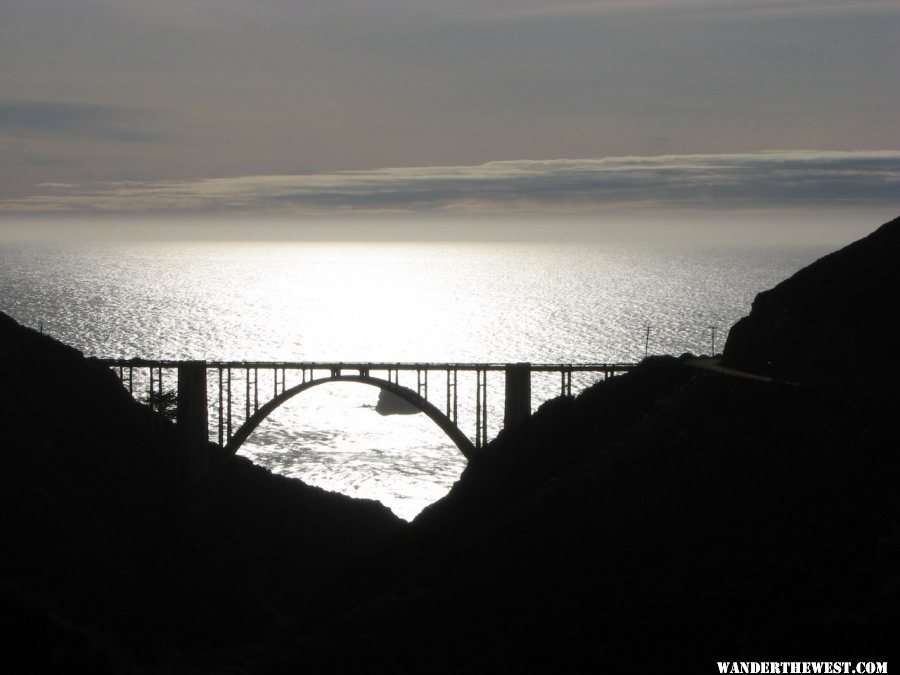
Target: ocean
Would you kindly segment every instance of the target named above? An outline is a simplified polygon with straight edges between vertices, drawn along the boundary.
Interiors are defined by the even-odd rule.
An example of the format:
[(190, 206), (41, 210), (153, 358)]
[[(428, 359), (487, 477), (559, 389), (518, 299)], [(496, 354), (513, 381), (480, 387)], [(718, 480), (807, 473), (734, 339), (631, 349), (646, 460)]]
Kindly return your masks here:
[[(753, 297), (829, 251), (821, 247), (671, 247), (594, 243), (521, 243), (97, 242), (77, 244), (7, 244), (0, 247), (0, 310), (92, 356), (111, 358), (368, 362), (634, 362), (649, 354), (709, 353), (720, 348), (731, 325), (749, 310)], [(332, 383), (303, 392), (279, 408), (250, 437), (240, 452), (271, 470), (331, 490), (380, 501), (408, 520), (451, 488), (466, 464), (455, 445), (424, 414), (383, 416), (375, 411), (379, 389), (361, 384)], [(488, 378), (488, 431), (494, 437), (502, 420), (502, 372)], [(475, 383), (460, 374), (461, 427), (470, 434), (475, 420), (465, 412), (475, 398)], [(559, 380), (534, 375), (532, 408), (559, 393)], [(576, 390), (590, 385), (591, 377), (578, 377)], [(216, 441), (216, 425), (210, 424), (210, 439)]]

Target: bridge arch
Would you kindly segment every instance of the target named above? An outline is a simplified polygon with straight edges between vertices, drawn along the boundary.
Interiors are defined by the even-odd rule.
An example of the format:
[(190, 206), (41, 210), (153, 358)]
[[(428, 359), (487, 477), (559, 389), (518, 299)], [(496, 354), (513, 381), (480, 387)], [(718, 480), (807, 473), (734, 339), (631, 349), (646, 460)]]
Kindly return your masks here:
[(319, 385), (335, 382), (355, 382), (370, 385), (389, 392), (406, 401), (424, 413), (442, 429), (468, 460), (475, 455), (475, 447), (471, 441), (449, 417), (428, 401), (412, 390), (384, 379), (363, 375), (337, 375), (311, 380), (287, 389), (263, 405), (240, 426), (225, 445), (224, 450), (234, 455), (256, 428), (273, 412), (284, 403), (302, 392)]

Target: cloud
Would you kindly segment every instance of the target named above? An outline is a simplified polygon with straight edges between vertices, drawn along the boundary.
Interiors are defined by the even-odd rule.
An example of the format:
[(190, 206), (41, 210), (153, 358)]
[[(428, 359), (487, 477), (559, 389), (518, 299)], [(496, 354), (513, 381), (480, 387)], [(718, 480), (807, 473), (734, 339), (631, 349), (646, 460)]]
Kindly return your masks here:
[(705, 11), (718, 11), (778, 15), (788, 13), (818, 13), (845, 12), (867, 10), (896, 10), (896, 3), (892, 0), (595, 0), (591, 1), (561, 2), (551, 3), (541, 2), (531, 6), (510, 8), (506, 7), (496, 12), (498, 17), (529, 17), (544, 18), (555, 15), (568, 15), (581, 16), (612, 11), (628, 11), (635, 12), (695, 8)]
[(498, 214), (584, 214), (626, 210), (894, 207), (900, 204), (900, 151), (835, 152), (813, 151), (773, 151), (760, 153), (645, 156), (527, 161), (499, 161), (473, 166), (391, 168), (298, 175), (265, 175), (185, 181), (104, 183), (91, 185), (46, 185), (40, 194), (0, 202), (0, 211), (8, 213), (44, 212), (97, 213), (174, 213), (296, 214), (303, 215), (420, 213)]
[(102, 105), (60, 101), (7, 100), (0, 102), (0, 134), (76, 137), (129, 142), (156, 142), (164, 140), (160, 135), (143, 127), (142, 123), (145, 113), (133, 109)]

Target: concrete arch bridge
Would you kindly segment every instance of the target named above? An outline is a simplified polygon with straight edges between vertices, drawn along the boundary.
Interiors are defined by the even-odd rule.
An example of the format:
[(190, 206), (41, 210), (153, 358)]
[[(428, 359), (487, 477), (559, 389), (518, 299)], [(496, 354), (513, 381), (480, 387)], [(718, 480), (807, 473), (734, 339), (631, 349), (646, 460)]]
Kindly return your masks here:
[[(502, 373), (504, 381), (502, 403), (504, 427), (515, 424), (531, 414), (533, 373), (551, 373), (559, 376), (560, 395), (572, 395), (572, 373), (594, 374), (595, 379), (608, 378), (631, 370), (636, 364), (621, 363), (547, 364), (519, 363), (391, 363), (204, 361), (174, 361), (138, 359), (100, 359), (101, 363), (112, 368), (132, 395), (153, 392), (160, 401), (175, 383), (176, 419), (182, 437), (189, 448), (201, 448), (213, 437), (229, 452), (235, 453), (259, 425), (276, 409), (295, 396), (316, 386), (332, 382), (352, 382), (370, 385), (389, 392), (428, 416), (454, 443), (468, 459), (488, 442), (488, 373)], [(474, 386), (474, 408), (474, 437), (464, 433), (460, 424), (460, 373), (467, 374), (468, 386)]]

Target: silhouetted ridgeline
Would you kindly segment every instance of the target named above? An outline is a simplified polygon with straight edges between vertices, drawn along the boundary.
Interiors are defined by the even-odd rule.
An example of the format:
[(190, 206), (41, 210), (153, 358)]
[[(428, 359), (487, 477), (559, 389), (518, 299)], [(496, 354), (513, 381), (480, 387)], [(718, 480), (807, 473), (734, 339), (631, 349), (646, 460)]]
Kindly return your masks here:
[(735, 367), (791, 381), (832, 385), (836, 381), (897, 390), (900, 365), (897, 334), (892, 325), (896, 323), (900, 277), (900, 221), (899, 217), (868, 236), (810, 265), (776, 287), (757, 296), (750, 313), (732, 328), (724, 352), (725, 362)]
[[(888, 660), (900, 628), (900, 457), (896, 449), (897, 388), (881, 375), (895, 337), (883, 321), (860, 322), (858, 309), (833, 305), (864, 302), (890, 314), (898, 291), (896, 257), (900, 221), (894, 221), (866, 240), (822, 260), (755, 301), (751, 318), (740, 323), (724, 350), (731, 366), (804, 383), (803, 387), (741, 379), (693, 368), (689, 358), (653, 357), (630, 374), (599, 384), (578, 397), (551, 400), (526, 422), (501, 434), (467, 469), (449, 496), (403, 527), (376, 508), (330, 497), (236, 461), (220, 460), (202, 499), (190, 494), (191, 516), (167, 466), (177, 466), (167, 443), (152, 440), (153, 416), (129, 401), (116, 380), (65, 348), (4, 321), (0, 326), (0, 401), (10, 438), (2, 459), (4, 532), (14, 552), (3, 561), (5, 620), (26, 628), (14, 656), (98, 663), (114, 671), (160, 663), (163, 673), (181, 664), (200, 672), (294, 673), (301, 672), (569, 672), (609, 665), (607, 672), (649, 672), (677, 665), (714, 673), (716, 659)], [(29, 360), (46, 352), (74, 374), (89, 373), (92, 384), (60, 388), (54, 367), (42, 376), (57, 383), (52, 391), (26, 384)], [(828, 354), (846, 353), (846, 344), (882, 351), (861, 355), (836, 378), (819, 377)], [(78, 430), (79, 443), (69, 442), (68, 427)], [(847, 286), (869, 289), (863, 298)]]
[(324, 578), (352, 557), (369, 553), (391, 536), (402, 523), (380, 504), (351, 499), (270, 474), (242, 458), (214, 457), (213, 471), (202, 491), (186, 494), (180, 480), (174, 427), (131, 398), (109, 369), (83, 358), (78, 352), (0, 315), (0, 424), (4, 434), (0, 456), (0, 541), (0, 597), (3, 649), (0, 655), (0, 670), (11, 673), (56, 667), (72, 673), (72, 658), (93, 660), (92, 672), (104, 672), (96, 663), (111, 664), (114, 672), (124, 663), (168, 663), (173, 653), (232, 647), (261, 638), (285, 621), (283, 614), (301, 602), (308, 589), (300, 580)]

